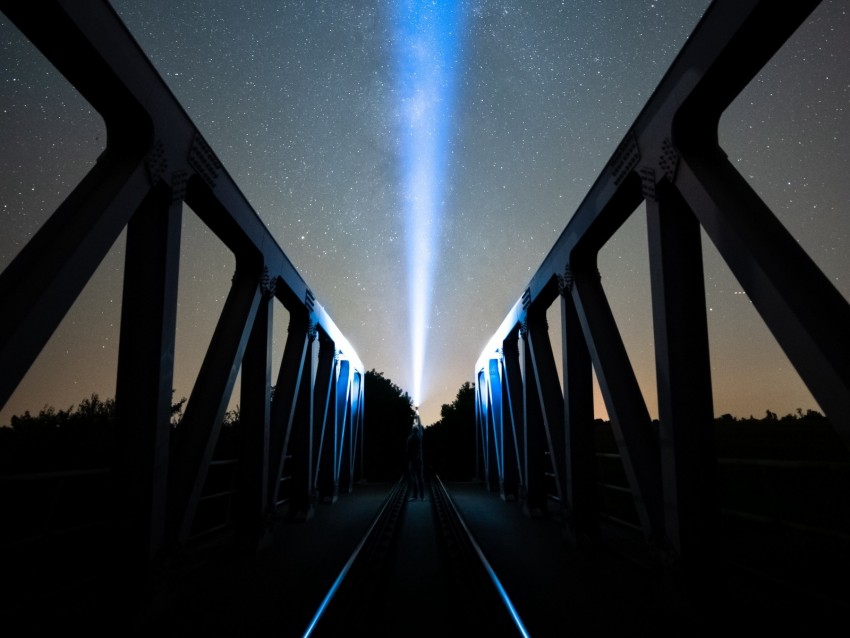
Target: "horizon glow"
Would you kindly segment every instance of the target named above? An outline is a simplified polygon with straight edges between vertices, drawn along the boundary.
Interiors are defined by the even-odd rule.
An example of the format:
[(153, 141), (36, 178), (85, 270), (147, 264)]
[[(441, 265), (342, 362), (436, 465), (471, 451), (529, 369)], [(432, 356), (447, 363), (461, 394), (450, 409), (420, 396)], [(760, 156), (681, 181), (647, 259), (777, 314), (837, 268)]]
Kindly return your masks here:
[(400, 0), (397, 5), (396, 26), (398, 92), (399, 106), (404, 229), (406, 236), (406, 251), (412, 379), (412, 396), (414, 405), (420, 406), (423, 398), (423, 377), (431, 315), (431, 303), (441, 227), (444, 186), (454, 97), (461, 9), (455, 1), (417, 0)]

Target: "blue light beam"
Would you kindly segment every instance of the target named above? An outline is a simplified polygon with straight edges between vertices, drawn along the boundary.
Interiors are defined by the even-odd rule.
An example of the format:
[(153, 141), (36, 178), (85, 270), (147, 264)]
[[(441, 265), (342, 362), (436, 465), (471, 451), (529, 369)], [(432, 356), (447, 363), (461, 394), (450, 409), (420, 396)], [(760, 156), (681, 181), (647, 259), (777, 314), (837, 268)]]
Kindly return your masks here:
[(401, 131), (400, 135), (407, 259), (413, 397), (414, 405), (421, 405), (423, 390), (423, 375), (429, 326), (434, 274), (437, 262), (438, 240), (440, 236), (444, 186), (454, 97), (461, 9), (455, 0), (400, 0), (397, 6), (397, 52)]

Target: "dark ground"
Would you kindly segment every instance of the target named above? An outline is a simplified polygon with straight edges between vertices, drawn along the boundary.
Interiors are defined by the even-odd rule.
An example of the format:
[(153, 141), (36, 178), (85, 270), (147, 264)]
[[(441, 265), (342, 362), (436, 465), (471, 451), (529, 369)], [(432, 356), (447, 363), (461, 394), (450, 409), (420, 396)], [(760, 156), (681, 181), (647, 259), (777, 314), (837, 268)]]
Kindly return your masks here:
[[(685, 603), (675, 589), (629, 560), (605, 550), (578, 550), (568, 541), (557, 518), (528, 518), (517, 502), (505, 502), (478, 483), (448, 483), (450, 494), (508, 593), (531, 636), (641, 636), (646, 635), (715, 636), (735, 628), (735, 634), (797, 629), (813, 636), (831, 622), (815, 603), (787, 595), (777, 598), (769, 588), (730, 578), (728, 595), (698, 609)], [(249, 559), (223, 561), (174, 582), (169, 592), (173, 610), (137, 624), (135, 635), (148, 637), (217, 636), (301, 636), (337, 575), (371, 523), (390, 490), (391, 484), (361, 484), (332, 505), (319, 504), (312, 520), (279, 524), (271, 548)], [(430, 501), (408, 502), (402, 519), (399, 542), (385, 588), (373, 601), (375, 627), (370, 636), (469, 635), (458, 629), (456, 601), (448, 595), (451, 585), (434, 528)], [(112, 610), (93, 604), (64, 615), (53, 610), (5, 621), (3, 636), (36, 635), (46, 626), (86, 635), (133, 635), (132, 629), (110, 618)]]

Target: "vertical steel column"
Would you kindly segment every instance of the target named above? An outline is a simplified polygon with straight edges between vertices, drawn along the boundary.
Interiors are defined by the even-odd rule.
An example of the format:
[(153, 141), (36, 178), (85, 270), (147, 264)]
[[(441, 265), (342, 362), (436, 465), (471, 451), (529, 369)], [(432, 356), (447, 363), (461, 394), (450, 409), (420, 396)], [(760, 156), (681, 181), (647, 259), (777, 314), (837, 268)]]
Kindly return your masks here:
[(568, 266), (560, 294), (562, 325), (562, 349), (564, 382), (565, 472), (566, 499), (569, 509), (569, 524), (574, 535), (580, 542), (593, 541), (599, 537), (598, 514), (598, 501), (596, 488), (597, 468), (593, 428), (594, 422), (592, 363), (576, 309), (571, 294), (573, 282)]
[[(311, 337), (309, 315), (302, 307), (289, 308), (289, 319), (288, 333), (278, 374), (271, 409), (269, 444), (269, 513), (274, 514), (278, 507), (284, 471), (292, 469), (286, 463), (287, 456), (290, 452), (290, 441), (306, 440), (305, 424), (307, 419), (296, 420), (297, 408), (305, 403), (303, 388), (309, 389), (309, 384), (305, 382), (305, 367), (309, 365)], [(300, 454), (307, 455), (296, 445)], [(290, 485), (290, 494), (294, 486)], [(289, 480), (295, 480), (293, 475)]]
[(359, 403), (358, 416), (359, 424), (360, 468), (360, 479), (362, 482), (365, 478), (365, 378), (362, 373), (358, 373), (359, 383)]
[[(319, 356), (318, 332), (305, 312), (292, 312), (289, 335), (279, 378), (279, 386), (286, 370), (286, 387), (292, 390), (292, 405), (280, 404), (280, 417), (276, 407), (273, 413), (275, 426), (283, 417), (283, 413), (288, 413), (291, 424), (288, 430), (280, 462), (282, 469), (287, 456), (291, 456), (291, 492), (288, 516), (293, 519), (306, 520), (314, 515), (313, 485), (314, 451), (314, 437), (313, 426), (315, 403), (314, 399)], [(288, 377), (294, 369), (300, 342), (304, 344), (303, 359), (300, 364), (301, 371), (297, 382)]]
[(666, 535), (678, 556), (682, 573), (688, 586), (699, 594), (698, 598), (717, 590), (721, 532), (720, 528), (710, 366), (700, 228), (698, 223), (678, 192), (664, 180), (656, 189), (656, 199), (647, 198), (647, 216), (652, 292), (660, 425), (660, 435)]
[(847, 328), (850, 323), (850, 305), (738, 171), (718, 145), (717, 130), (721, 114), (816, 7), (819, 0), (799, 0), (776, 11), (775, 3), (761, 2), (709, 67), (679, 110), (673, 123), (673, 138), (681, 157), (674, 183), (738, 281), (847, 447), (850, 447), (850, 344)]
[(545, 484), (546, 467), (545, 462), (546, 443), (544, 430), (542, 426), (543, 417), (537, 378), (534, 372), (532, 349), (529, 343), (530, 338), (526, 324), (519, 330), (522, 343), (523, 382), (523, 459), (525, 491), (523, 505), (523, 510), (526, 515), (534, 517), (544, 514), (548, 508)]
[(161, 551), (165, 540), (171, 408), (172, 400), (182, 202), (171, 200), (171, 190), (161, 183), (151, 191), (128, 225), (116, 391), (116, 453), (115, 460), (116, 486), (121, 532), (127, 569), (134, 579), (145, 573)]
[(338, 365), (339, 375), (336, 386), (336, 399), (337, 403), (336, 418), (338, 435), (337, 440), (335, 471), (335, 493), (342, 491), (350, 491), (349, 475), (351, 470), (350, 464), (351, 436), (353, 431), (352, 416), (352, 383), (350, 365), (348, 361), (340, 360)]
[(347, 491), (351, 492), (356, 481), (355, 474), (357, 465), (357, 448), (362, 446), (362, 423), (362, 406), (363, 400), (362, 375), (355, 370), (352, 375), (349, 410), (351, 423), (349, 431), (348, 454), (347, 466), (348, 468), (348, 475), (346, 479)]
[(490, 359), (487, 364), (485, 392), (487, 409), (486, 433), (487, 475), (487, 490), (498, 492), (501, 479), (500, 442), (498, 434), (498, 424), (501, 414), (501, 405), (496, 403), (501, 398), (498, 387), (498, 371), (495, 372), (496, 383), (497, 387), (494, 391), (494, 368), (498, 369), (498, 360)]
[(172, 478), (169, 498), (170, 540), (183, 547), (189, 538), (204, 484), (223, 420), (261, 297), (258, 272), (239, 267), (238, 262), (232, 286), (205, 357), (176, 437), (170, 468)]
[(487, 407), (485, 402), (486, 384), (486, 376), (483, 370), (478, 372), (475, 389), (476, 423), (476, 445), (475, 452), (476, 472), (475, 477), (486, 482), (488, 480), (487, 473), (488, 466), (487, 462), (486, 439)]
[(480, 476), (485, 484), (489, 486), (490, 478), (490, 468), (489, 413), (487, 372), (484, 370), (479, 371), (479, 382), (477, 386), (477, 391), (479, 411), (479, 419), (477, 432), (480, 443), (478, 454), (481, 461), (483, 473)]
[(508, 430), (504, 440), (505, 452), (503, 457), (505, 493), (511, 498), (517, 497), (522, 486), (521, 465), (521, 446), (520, 442), (522, 438), (521, 426), (522, 420), (522, 383), (518, 344), (518, 330), (514, 330), (503, 343), (503, 385), (505, 392), (505, 415), (502, 422), (507, 423)]
[(249, 547), (269, 541), (272, 508), (269, 495), (271, 404), (271, 372), (273, 313), (273, 286), (265, 275), (263, 279), (263, 292), (242, 362), (240, 405), (241, 448), (239, 452), (238, 480), (236, 496), (237, 528), (240, 544)]
[(492, 358), (489, 362), (488, 387), (492, 433), (492, 439), (497, 480), (497, 484), (492, 484), (491, 489), (498, 489), (501, 498), (505, 499), (504, 484), (504, 417), (501, 360)]
[(527, 344), (530, 354), (531, 370), (534, 377), (540, 409), (541, 424), (545, 438), (545, 443), (550, 459), (550, 468), (554, 479), (557, 498), (563, 507), (565, 490), (563, 483), (564, 472), (561, 466), (565, 448), (563, 427), (564, 421), (563, 395), (557, 373), (544, 309), (533, 307), (527, 312), (527, 325), (528, 333)]
[(598, 272), (594, 264), (580, 269), (572, 263), (573, 288), (572, 297), (596, 371), (601, 391), (605, 400), (612, 427), (644, 534), (652, 548), (663, 544), (663, 525), (664, 519), (658, 444), (645, 403), (615, 321), (602, 288)]
[(336, 434), (335, 421), (336, 410), (335, 391), (335, 381), (337, 374), (337, 366), (335, 346), (334, 342), (322, 332), (320, 332), (319, 366), (317, 371), (314, 398), (314, 408), (312, 428), (317, 442), (312, 490), (315, 498), (331, 503), (336, 501), (338, 495), (334, 489), (335, 441)]

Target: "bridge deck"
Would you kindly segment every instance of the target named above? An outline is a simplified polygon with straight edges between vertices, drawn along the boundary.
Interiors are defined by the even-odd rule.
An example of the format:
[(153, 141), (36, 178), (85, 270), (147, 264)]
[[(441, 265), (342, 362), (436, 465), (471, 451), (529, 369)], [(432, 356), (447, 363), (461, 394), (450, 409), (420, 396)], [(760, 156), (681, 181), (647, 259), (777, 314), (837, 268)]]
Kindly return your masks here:
[[(803, 622), (810, 630), (829, 620), (806, 603), (789, 598), (779, 600), (737, 587), (734, 595), (709, 614), (688, 608), (668, 587), (635, 562), (608, 551), (577, 550), (567, 539), (557, 518), (528, 518), (518, 503), (505, 502), (478, 483), (448, 483), (451, 496), (508, 593), (531, 636), (563, 636), (575, 631), (605, 635), (647, 635), (651, 633), (686, 635), (716, 635), (721, 627), (749, 625), (753, 631)], [(337, 575), (374, 518), (389, 491), (389, 484), (360, 484), (352, 494), (343, 494), (334, 505), (318, 505), (315, 517), (306, 523), (288, 523), (278, 526), (272, 546), (260, 555), (222, 560), (212, 567), (190, 572), (172, 585), (167, 600), (171, 611), (158, 614), (137, 627), (136, 636), (301, 636)], [(429, 568), (437, 563), (435, 544), (427, 542), (427, 503), (412, 502), (404, 515), (392, 586), (397, 613), (385, 617), (386, 625), (399, 630), (398, 618), (414, 611), (404, 635), (460, 635), (451, 625), (438, 571)], [(38, 629), (74, 629), (73, 624), (95, 636), (101, 628), (114, 631), (127, 620), (115, 617), (115, 609), (95, 605), (75, 608), (66, 615), (55, 610), (27, 618), (27, 635)], [(115, 635), (129, 635), (126, 625)]]

